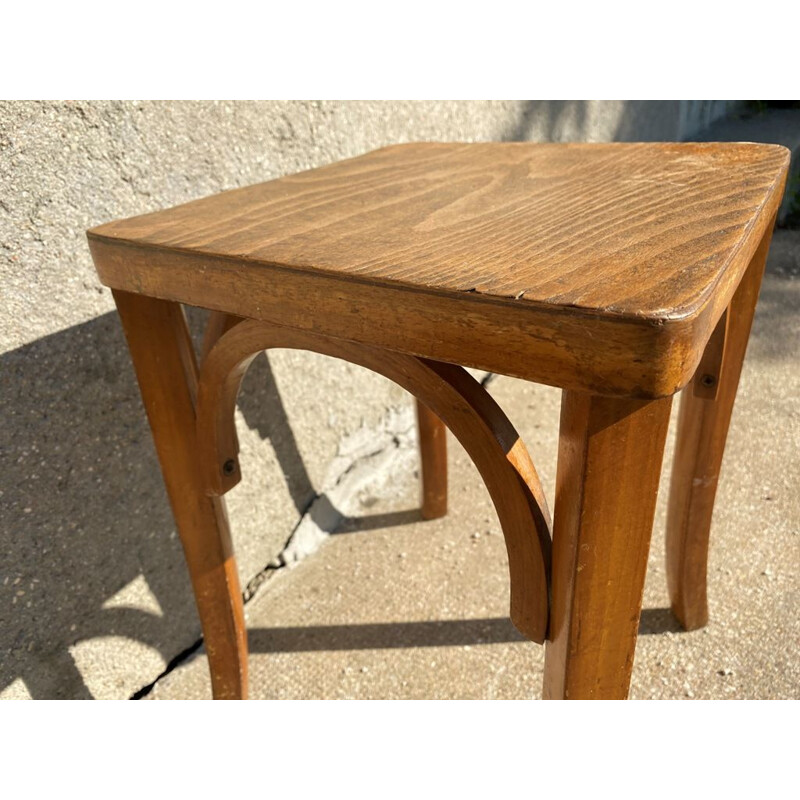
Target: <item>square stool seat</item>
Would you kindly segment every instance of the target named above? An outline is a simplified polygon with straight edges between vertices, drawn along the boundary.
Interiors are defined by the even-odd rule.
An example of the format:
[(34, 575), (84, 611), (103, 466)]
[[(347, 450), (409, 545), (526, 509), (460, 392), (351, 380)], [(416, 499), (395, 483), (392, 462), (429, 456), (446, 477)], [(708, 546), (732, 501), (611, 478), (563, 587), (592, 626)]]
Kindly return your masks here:
[[(779, 146), (744, 143), (535, 144), (531, 143), (415, 143), (388, 147), (352, 159), (94, 228), (86, 233), (98, 275), (114, 292), (188, 565), (205, 639), (215, 698), (242, 698), (247, 694), (247, 649), (242, 600), (222, 496), (240, 479), (233, 411), (241, 378), (255, 354), (271, 347), (296, 347), (347, 359), (391, 378), (416, 396), (421, 456), (422, 516), (429, 519), (447, 513), (446, 426), (459, 439), (482, 475), (500, 518), (509, 557), (511, 621), (530, 639), (545, 644), (545, 698), (625, 698), (630, 682), (656, 498), (672, 399), (683, 388), (667, 516), (667, 578), (673, 611), (686, 630), (707, 622), (707, 554), (713, 507), (724, 447), (768, 250), (788, 171), (789, 151)], [(529, 454), (495, 400), (462, 367), (472, 367), (562, 388), (554, 519)], [(181, 305), (211, 310), (202, 354), (195, 354)]]
[(388, 147), (357, 158), (95, 228), (88, 235), (101, 277), (108, 286), (275, 321), (433, 358), (574, 389), (647, 397), (671, 395), (691, 378), (718, 317), (726, 307), (771, 218), (788, 162), (788, 151), (779, 146), (748, 144), (639, 144), (421, 143)]

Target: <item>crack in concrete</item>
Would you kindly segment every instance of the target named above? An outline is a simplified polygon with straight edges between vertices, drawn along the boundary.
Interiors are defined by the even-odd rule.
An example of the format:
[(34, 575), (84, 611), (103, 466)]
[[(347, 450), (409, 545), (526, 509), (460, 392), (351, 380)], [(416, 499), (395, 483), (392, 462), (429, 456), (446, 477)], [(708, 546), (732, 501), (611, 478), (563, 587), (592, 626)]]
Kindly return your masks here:
[[(340, 441), (337, 453), (330, 465), (321, 489), (307, 503), (300, 518), (279, 555), (248, 581), (242, 594), (245, 605), (252, 601), (278, 574), (294, 568), (303, 560), (317, 551), (324, 541), (332, 534), (345, 518), (349, 517), (365, 499), (370, 499), (391, 481), (394, 476), (416, 458), (416, 429), (412, 408), (390, 408), (377, 428), (362, 427)], [(143, 699), (152, 692), (158, 682), (199, 653), (204, 641), (202, 635), (195, 642), (175, 656), (156, 679), (136, 691), (130, 699)]]
[[(332, 459), (321, 487), (306, 504), (298, 521), (280, 553), (247, 582), (242, 594), (245, 605), (252, 601), (277, 575), (294, 568), (305, 559), (314, 554), (344, 520), (354, 515), (360, 505), (368, 505), (404, 469), (412, 469), (417, 457), (417, 434), (413, 408), (409, 405), (402, 408), (390, 408), (377, 427), (363, 426), (340, 440), (336, 456)], [(130, 699), (142, 699), (152, 691), (158, 682), (200, 653), (203, 643), (203, 636), (173, 658), (162, 673), (151, 683), (134, 693)], [(485, 387), (497, 376), (488, 372), (479, 382)]]
[(181, 664), (189, 660), (201, 647), (203, 643), (203, 638), (201, 637), (170, 660), (163, 672), (150, 683), (133, 693), (129, 699), (132, 700), (138, 700), (147, 696), (154, 688), (159, 681), (170, 673)]

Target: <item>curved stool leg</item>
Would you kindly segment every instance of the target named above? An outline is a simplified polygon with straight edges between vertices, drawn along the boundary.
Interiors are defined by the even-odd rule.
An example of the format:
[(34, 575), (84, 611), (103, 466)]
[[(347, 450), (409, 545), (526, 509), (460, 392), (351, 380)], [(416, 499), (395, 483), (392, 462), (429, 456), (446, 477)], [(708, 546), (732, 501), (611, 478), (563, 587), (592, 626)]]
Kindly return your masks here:
[(128, 343), (154, 439), (172, 509), (183, 546), (194, 592), (209, 660), (214, 698), (224, 699), (245, 698), (247, 690), (247, 651), (242, 598), (223, 500), (205, 495), (198, 466), (195, 413), (197, 387), (197, 368), (191, 341), (181, 307), (175, 303), (114, 290), (114, 296)]
[(428, 521), (445, 516), (447, 512), (447, 450), (446, 427), (439, 417), (418, 399), (416, 405), (421, 471), (422, 496), (421, 509), (422, 517)]
[(475, 463), (493, 500), (504, 533), (509, 559), (511, 594), (511, 619), (519, 630), (531, 640), (542, 643), (547, 635), (549, 606), (550, 518), (544, 494), (534, 467), (516, 431), (486, 390), (460, 367), (326, 337), (307, 331), (280, 327), (248, 319), (221, 336), (202, 365), (198, 390), (197, 427), (199, 461), (207, 493), (222, 495), (239, 482), (238, 448), (233, 417), (237, 392), (246, 369), (259, 352), (275, 347), (309, 350), (351, 361), (392, 379), (415, 396), (451, 429)]
[[(709, 346), (719, 349), (719, 359), (710, 372), (704, 369), (704, 357), (695, 379), (682, 393), (675, 454), (672, 469), (667, 521), (667, 577), (672, 610), (686, 631), (702, 627), (708, 622), (707, 589), (707, 567), (710, 531), (714, 502), (726, 439), (771, 237), (771, 226), (767, 231), (731, 301), (727, 314), (727, 330), (724, 334), (724, 347), (718, 347), (718, 337), (712, 337)], [(707, 384), (712, 384), (713, 391), (709, 392)]]

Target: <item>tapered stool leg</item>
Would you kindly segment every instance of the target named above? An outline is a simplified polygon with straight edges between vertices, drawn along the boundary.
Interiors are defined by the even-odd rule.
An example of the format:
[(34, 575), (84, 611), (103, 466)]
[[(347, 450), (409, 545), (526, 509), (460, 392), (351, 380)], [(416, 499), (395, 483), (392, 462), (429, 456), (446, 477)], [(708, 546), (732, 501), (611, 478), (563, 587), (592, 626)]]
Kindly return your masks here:
[(593, 396), (564, 391), (562, 405), (554, 521), (550, 631), (545, 658), (544, 697), (550, 699), (625, 699), (629, 687), (664, 445), (672, 398), (647, 401)]
[[(682, 626), (688, 630), (700, 628), (708, 622), (707, 587), (707, 568), (710, 531), (715, 497), (726, 439), (771, 237), (770, 225), (727, 310), (727, 329), (716, 368), (706, 372), (702, 363), (694, 380), (682, 393), (675, 453), (672, 470), (667, 520), (667, 578), (672, 609)], [(707, 391), (709, 384), (714, 391)]]
[(421, 510), (423, 518), (429, 520), (445, 516), (447, 512), (447, 452), (446, 427), (436, 414), (417, 399), (416, 405), (421, 468), (422, 497)]
[(195, 428), (195, 408), (197, 388), (197, 366), (183, 312), (179, 304), (114, 290), (114, 296), (128, 343), (152, 431), (168, 494), (186, 557), (208, 654), (214, 697), (221, 699), (244, 698), (247, 691), (247, 648), (242, 599), (223, 500), (205, 495), (200, 479)]

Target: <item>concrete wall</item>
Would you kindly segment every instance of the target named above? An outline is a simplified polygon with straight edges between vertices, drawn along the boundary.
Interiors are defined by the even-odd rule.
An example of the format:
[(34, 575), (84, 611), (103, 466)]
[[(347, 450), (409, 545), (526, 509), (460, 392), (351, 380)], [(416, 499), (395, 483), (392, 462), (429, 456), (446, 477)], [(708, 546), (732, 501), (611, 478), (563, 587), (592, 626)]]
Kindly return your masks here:
[[(0, 620), (0, 697), (127, 697), (155, 679), (171, 659), (198, 640), (199, 625), (133, 373), (108, 291), (97, 281), (83, 234), (87, 227), (353, 156), (387, 144), (412, 140), (519, 140), (550, 141), (669, 140), (687, 137), (728, 108), (681, 102), (478, 102), (0, 102)], [(228, 496), (242, 583), (251, 595), (273, 566), (303, 555), (342, 514), (364, 513), (376, 492), (391, 492), (391, 469), (414, 468), (414, 430), (410, 399), (396, 386), (357, 367), (306, 353), (280, 351), (258, 360), (246, 378), (237, 418), (242, 446), (243, 483)], [(192, 312), (189, 321), (199, 334), (204, 312)], [(290, 551), (279, 556), (294, 533)]]

